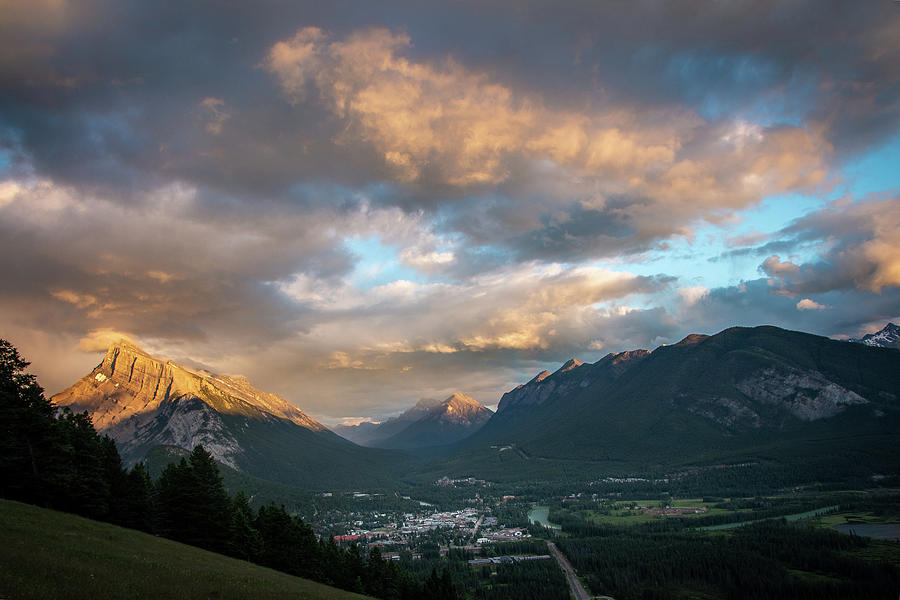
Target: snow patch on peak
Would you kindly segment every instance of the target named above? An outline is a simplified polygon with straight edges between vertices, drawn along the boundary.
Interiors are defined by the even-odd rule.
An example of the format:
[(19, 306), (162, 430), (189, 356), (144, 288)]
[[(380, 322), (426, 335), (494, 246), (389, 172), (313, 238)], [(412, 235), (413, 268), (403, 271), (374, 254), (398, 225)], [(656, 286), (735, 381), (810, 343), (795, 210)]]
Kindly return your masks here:
[(851, 342), (861, 343), (872, 347), (895, 348), (900, 348), (900, 327), (890, 321), (886, 326), (876, 333), (868, 334), (859, 339), (850, 339)]

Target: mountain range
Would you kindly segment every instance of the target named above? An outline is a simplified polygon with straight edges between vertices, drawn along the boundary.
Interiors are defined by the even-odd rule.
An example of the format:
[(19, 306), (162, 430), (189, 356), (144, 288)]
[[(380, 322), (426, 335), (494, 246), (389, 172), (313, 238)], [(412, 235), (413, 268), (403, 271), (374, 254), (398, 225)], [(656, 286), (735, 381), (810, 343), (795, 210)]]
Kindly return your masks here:
[(545, 371), (502, 396), (497, 412), (482, 429), (462, 442), (455, 454), (432, 469), (514, 480), (525, 473), (548, 478), (588, 477), (675, 469), (703, 465), (753, 461), (784, 466), (813, 465), (822, 472), (897, 473), (900, 458), (900, 351), (841, 342), (818, 336), (765, 326), (752, 328), (731, 328), (712, 336), (692, 335), (671, 346), (611, 354), (590, 365), (572, 359), (553, 374)]
[(891, 322), (879, 331), (875, 333), (866, 335), (858, 339), (852, 339), (848, 341), (864, 344), (869, 346), (887, 348), (895, 348), (900, 349), (900, 327)]
[(398, 416), (381, 423), (364, 423), (354, 426), (339, 426), (334, 429), (337, 433), (358, 444), (373, 447), (399, 449), (412, 449), (448, 445), (466, 438), (482, 427), (491, 417), (493, 412), (467, 395), (457, 392), (442, 401), (424, 399)]
[(112, 436), (127, 462), (140, 461), (154, 449), (203, 445), (223, 464), (257, 478), (313, 489), (395, 487), (398, 481), (426, 482), (442, 476), (473, 476), (498, 481), (571, 481), (643, 473), (666, 473), (739, 464), (767, 465), (791, 482), (900, 474), (900, 350), (844, 342), (769, 326), (730, 328), (712, 336), (694, 334), (673, 345), (610, 354), (593, 364), (571, 359), (554, 372), (544, 371), (501, 396), (496, 414), (461, 393), (441, 401), (423, 400), (392, 420), (338, 431), (371, 448), (357, 445), (332, 432), (280, 397), (257, 390), (245, 378), (216, 375), (156, 359), (130, 344), (114, 344), (94, 370), (52, 400), (75, 411), (88, 410), (97, 429)]
[(255, 389), (245, 378), (212, 374), (155, 358), (132, 344), (120, 341), (110, 346), (102, 362), (73, 385), (50, 399), (57, 405), (70, 408), (74, 412), (86, 411), (91, 415), (95, 428), (115, 441), (126, 464), (142, 461), (152, 449), (162, 446), (173, 446), (189, 449), (200, 443), (221, 463), (236, 470), (281, 483), (313, 487), (341, 485), (390, 483), (395, 469), (405, 460), (394, 453), (361, 448), (345, 440), (278, 396)]

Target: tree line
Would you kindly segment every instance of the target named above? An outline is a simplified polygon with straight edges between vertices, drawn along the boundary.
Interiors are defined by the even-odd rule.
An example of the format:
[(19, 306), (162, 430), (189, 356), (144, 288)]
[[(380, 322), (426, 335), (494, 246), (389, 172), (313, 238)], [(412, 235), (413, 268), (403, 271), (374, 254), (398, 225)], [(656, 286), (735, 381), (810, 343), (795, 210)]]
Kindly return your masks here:
[(559, 537), (557, 543), (594, 593), (608, 594), (618, 599), (668, 599), (706, 591), (718, 597), (731, 599), (806, 598), (811, 600), (893, 598), (900, 584), (900, 570), (887, 562), (872, 561), (855, 554), (873, 546), (869, 540), (806, 524), (777, 519), (745, 526), (719, 535), (688, 531), (670, 523), (650, 523), (630, 526), (594, 525), (588, 528), (562, 526), (571, 537)]
[(438, 573), (435, 568), (422, 582), (392, 561), (384, 561), (377, 546), (365, 553), (355, 543), (345, 550), (330, 539), (318, 539), (309, 524), (273, 503), (255, 510), (241, 491), (232, 497), (225, 489), (219, 469), (211, 455), (200, 446), (174, 464), (170, 463), (154, 483), (142, 462), (126, 470), (113, 440), (96, 432), (87, 413), (74, 414), (67, 409), (58, 410), (45, 396), (35, 377), (25, 371), (28, 364), (8, 341), (0, 339), (0, 490), (0, 496), (148, 532), (344, 589), (389, 600), (403, 600), (426, 597), (438, 600), (454, 600), (459, 596), (448, 571)]

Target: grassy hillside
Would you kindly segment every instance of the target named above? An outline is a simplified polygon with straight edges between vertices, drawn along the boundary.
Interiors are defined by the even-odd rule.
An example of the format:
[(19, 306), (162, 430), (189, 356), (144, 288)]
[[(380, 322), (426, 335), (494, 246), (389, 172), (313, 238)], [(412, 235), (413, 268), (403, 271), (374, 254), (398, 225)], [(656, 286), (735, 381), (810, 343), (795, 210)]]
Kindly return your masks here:
[(21, 599), (65, 598), (74, 600), (104, 598), (128, 599), (151, 598), (280, 599), (284, 598), (338, 600), (361, 599), (365, 597), (143, 533), (58, 512), (0, 499), (0, 598)]

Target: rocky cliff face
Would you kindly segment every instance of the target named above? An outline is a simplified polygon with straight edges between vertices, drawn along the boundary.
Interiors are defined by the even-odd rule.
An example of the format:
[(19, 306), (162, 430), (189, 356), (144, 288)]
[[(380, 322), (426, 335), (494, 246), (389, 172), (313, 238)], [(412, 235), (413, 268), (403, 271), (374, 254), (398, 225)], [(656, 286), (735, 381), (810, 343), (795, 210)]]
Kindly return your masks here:
[(781, 368), (768, 368), (759, 371), (736, 383), (735, 387), (749, 398), (763, 404), (783, 407), (796, 417), (804, 421), (813, 421), (832, 417), (841, 413), (850, 405), (865, 404), (869, 402), (856, 393), (828, 380), (820, 372)]
[(154, 445), (175, 445), (189, 449), (200, 443), (220, 462), (238, 469), (238, 456), (243, 452), (238, 433), (226, 425), (223, 417), (229, 415), (257, 421), (288, 422), (312, 431), (324, 431), (323, 426), (276, 395), (263, 392), (253, 387), (245, 378), (217, 375), (203, 371), (196, 371), (151, 356), (134, 345), (122, 342), (110, 346), (102, 362), (85, 377), (51, 399), (57, 406), (67, 406), (74, 412), (88, 411), (97, 430), (113, 437), (126, 459), (137, 460), (141, 451)]

